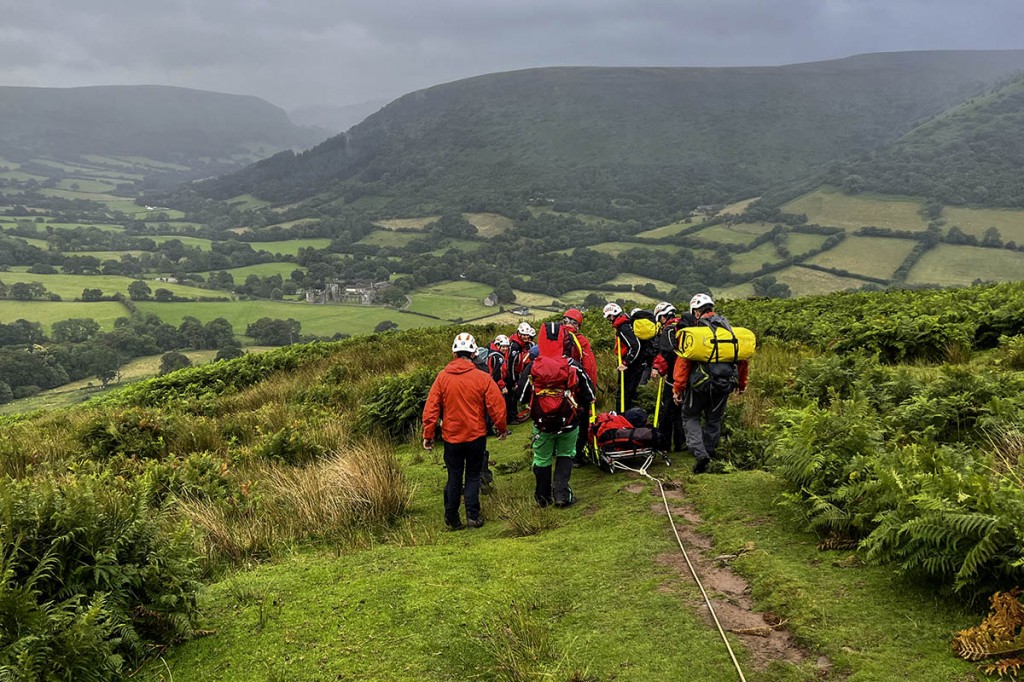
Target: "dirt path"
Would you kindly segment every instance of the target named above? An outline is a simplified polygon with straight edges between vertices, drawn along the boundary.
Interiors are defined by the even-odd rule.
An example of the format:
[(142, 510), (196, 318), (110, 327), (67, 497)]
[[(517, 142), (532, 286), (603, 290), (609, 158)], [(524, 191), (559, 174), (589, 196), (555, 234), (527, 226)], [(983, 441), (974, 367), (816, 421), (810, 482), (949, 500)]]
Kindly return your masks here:
[[(702, 520), (695, 508), (684, 501), (683, 491), (678, 484), (665, 483), (666, 495), (674, 522), (691, 561), (711, 600), (719, 621), (724, 629), (738, 637), (750, 655), (750, 665), (757, 671), (765, 670), (774, 660), (796, 664), (813, 660), (824, 678), (832, 666), (827, 657), (816, 655), (800, 646), (785, 627), (785, 622), (771, 612), (760, 612), (755, 610), (748, 582), (730, 568), (730, 562), (745, 552), (753, 550), (753, 543), (734, 554), (720, 555), (714, 551), (711, 539), (695, 530)], [(658, 487), (648, 482), (637, 480), (623, 489), (634, 494), (648, 494), (657, 499), (651, 503), (651, 512), (664, 518), (665, 510)], [(676, 570), (682, 580), (692, 583), (693, 577), (681, 552), (677, 550), (658, 557), (659, 562)], [(714, 622), (704, 600), (699, 597), (688, 604), (714, 629)], [(672, 585), (666, 585), (665, 590), (672, 590)]]

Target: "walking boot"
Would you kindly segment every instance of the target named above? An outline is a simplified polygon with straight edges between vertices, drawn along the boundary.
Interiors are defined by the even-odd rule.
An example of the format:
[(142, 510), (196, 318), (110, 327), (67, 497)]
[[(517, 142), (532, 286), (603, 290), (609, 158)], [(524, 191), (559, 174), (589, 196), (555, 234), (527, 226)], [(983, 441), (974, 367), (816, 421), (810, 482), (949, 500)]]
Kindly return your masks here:
[(555, 461), (554, 484), (554, 503), (556, 507), (567, 507), (572, 505), (576, 501), (572, 490), (569, 483), (573, 466), (572, 458), (566, 457), (557, 457)]
[(533, 470), (536, 479), (535, 496), (535, 500), (540, 507), (545, 507), (552, 503), (552, 488), (551, 467), (541, 467), (534, 465)]

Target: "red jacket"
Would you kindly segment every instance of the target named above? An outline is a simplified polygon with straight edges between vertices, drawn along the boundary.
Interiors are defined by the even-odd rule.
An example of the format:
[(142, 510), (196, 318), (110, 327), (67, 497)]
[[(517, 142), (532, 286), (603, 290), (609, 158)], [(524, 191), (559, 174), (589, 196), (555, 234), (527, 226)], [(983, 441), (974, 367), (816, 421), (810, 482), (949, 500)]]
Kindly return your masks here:
[(596, 359), (589, 340), (582, 334), (577, 331), (570, 331), (570, 341), (571, 345), (570, 350), (570, 357), (578, 361), (581, 365), (588, 376), (595, 385), (597, 384), (597, 366)]
[(505, 401), (497, 385), (487, 373), (479, 371), (470, 359), (456, 358), (449, 363), (437, 376), (429, 392), (423, 415), (423, 439), (434, 441), (437, 422), (443, 417), (441, 432), (444, 440), (449, 443), (463, 443), (472, 441), (487, 434), (486, 415), (490, 416), (498, 433), (507, 431)]

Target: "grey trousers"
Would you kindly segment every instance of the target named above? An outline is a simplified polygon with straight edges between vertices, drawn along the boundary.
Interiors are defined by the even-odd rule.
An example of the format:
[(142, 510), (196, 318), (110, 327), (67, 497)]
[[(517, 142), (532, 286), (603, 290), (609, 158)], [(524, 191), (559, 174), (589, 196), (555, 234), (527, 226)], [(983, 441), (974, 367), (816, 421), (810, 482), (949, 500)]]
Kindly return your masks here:
[(730, 391), (696, 391), (688, 389), (682, 405), (682, 420), (688, 449), (699, 460), (713, 457), (721, 436), (723, 420)]

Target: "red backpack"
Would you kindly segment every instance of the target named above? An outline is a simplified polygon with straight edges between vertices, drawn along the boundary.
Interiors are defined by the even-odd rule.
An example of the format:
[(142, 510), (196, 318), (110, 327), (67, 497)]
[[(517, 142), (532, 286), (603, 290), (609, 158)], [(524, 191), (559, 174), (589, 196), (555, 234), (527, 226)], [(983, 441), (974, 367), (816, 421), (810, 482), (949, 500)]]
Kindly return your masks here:
[(530, 408), (530, 415), (539, 431), (543, 433), (559, 433), (572, 422), (576, 415), (577, 405), (574, 396), (578, 375), (569, 367), (568, 360), (563, 354), (565, 332), (559, 323), (546, 323), (537, 338), (537, 342), (540, 347), (540, 354), (533, 362), (530, 371), (533, 393)]

